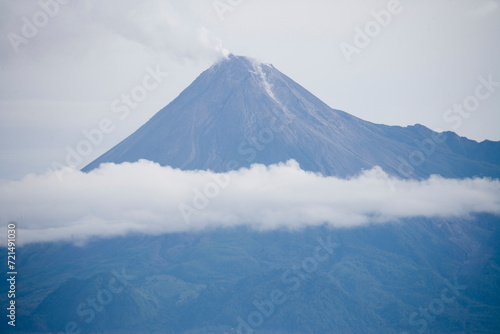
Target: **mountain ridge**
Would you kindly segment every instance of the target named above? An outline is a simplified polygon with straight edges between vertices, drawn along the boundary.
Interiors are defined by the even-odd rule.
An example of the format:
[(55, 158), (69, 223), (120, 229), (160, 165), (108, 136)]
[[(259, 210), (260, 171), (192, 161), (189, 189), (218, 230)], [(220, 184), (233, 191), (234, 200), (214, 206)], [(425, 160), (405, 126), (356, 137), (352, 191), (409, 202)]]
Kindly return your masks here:
[[(87, 173), (104, 162), (133, 162), (144, 159), (187, 170), (208, 169), (221, 172), (258, 163), (268, 165), (294, 159), (306, 170), (342, 177), (353, 176), (362, 170), (380, 166), (390, 174), (405, 178), (424, 178), (436, 173), (445, 177), (470, 177), (477, 176), (500, 177), (500, 152), (500, 142), (474, 142), (450, 132), (440, 134), (420, 125), (409, 127), (390, 126), (368, 122), (342, 111), (333, 109), (273, 66), (248, 57), (229, 55), (206, 70), (176, 98), (127, 138), (82, 169)], [(492, 150), (499, 155), (490, 154)]]

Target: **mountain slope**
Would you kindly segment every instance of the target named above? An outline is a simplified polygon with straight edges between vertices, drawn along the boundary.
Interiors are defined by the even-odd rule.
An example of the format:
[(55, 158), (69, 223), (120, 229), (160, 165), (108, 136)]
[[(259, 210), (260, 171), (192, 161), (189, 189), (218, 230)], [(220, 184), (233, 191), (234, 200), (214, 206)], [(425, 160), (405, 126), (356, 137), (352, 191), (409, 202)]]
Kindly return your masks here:
[[(80, 333), (252, 333), (246, 329), (237, 330), (239, 316), (246, 321), (259, 310), (254, 304), (269, 302), (272, 290), (281, 289), (286, 299), (284, 303), (275, 305), (273, 312), (266, 312), (262, 326), (254, 326), (253, 333), (268, 334), (313, 333), (419, 333), (424, 319), (429, 333), (499, 333), (500, 261), (498, 249), (499, 232), (498, 217), (483, 215), (468, 219), (435, 220), (413, 219), (399, 223), (350, 229), (309, 228), (299, 232), (287, 231), (260, 232), (245, 228), (223, 229), (205, 232), (170, 234), (162, 236), (129, 236), (105, 240), (99, 239), (82, 246), (60, 243), (32, 245), (22, 248), (18, 270), (23, 274), (17, 301), (21, 315), (15, 333), (63, 333), (71, 322)], [(430, 302), (439, 301), (446, 280), (464, 286), (451, 303), (445, 303), (442, 312), (430, 313), (431, 319), (419, 314), (412, 323), (409, 315), (422, 309), (429, 309)], [(312, 268), (304, 267), (304, 263), (314, 255), (320, 240), (330, 240), (335, 244), (332, 254)], [(109, 296), (111, 281), (116, 288), (126, 283), (113, 280), (121, 273), (129, 283)], [(9, 333), (7, 322), (1, 322), (0, 332)], [(7, 300), (7, 293), (0, 296), (2, 306)], [(0, 249), (0, 256), (6, 256), (8, 250)], [(0, 287), (8, 291), (7, 280)], [(92, 300), (96, 306), (92, 313)]]
[(255, 163), (272, 164), (294, 158), (305, 169), (322, 173), (326, 175), (349, 176), (378, 165), (391, 174), (403, 177), (417, 178), (437, 174), (449, 177), (484, 176), (500, 177), (500, 154), (490, 154), (491, 150), (500, 153), (500, 143), (488, 142), (479, 143), (462, 138), (453, 133), (438, 134), (420, 125), (406, 128), (373, 124), (338, 110), (332, 109), (302, 87), (270, 65), (249, 58), (231, 55), (204, 72), (174, 100), (134, 133), (83, 169), (88, 172), (105, 162), (135, 162), (141, 158), (183, 169), (209, 169), (217, 171), (225, 171)]

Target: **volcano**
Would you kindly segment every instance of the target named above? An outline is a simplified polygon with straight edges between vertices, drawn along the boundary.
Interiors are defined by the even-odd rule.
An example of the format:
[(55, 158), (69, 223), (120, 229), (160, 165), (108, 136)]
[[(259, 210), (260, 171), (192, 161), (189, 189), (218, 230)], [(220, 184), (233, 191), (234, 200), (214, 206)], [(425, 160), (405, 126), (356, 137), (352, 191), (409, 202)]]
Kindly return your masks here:
[[(254, 334), (342, 333), (346, 334), (413, 333), (500, 333), (500, 227), (498, 215), (482, 213), (428, 218), (420, 216), (379, 224), (347, 228), (334, 228), (324, 225), (295, 229), (256, 230), (246, 226), (198, 229), (178, 233), (150, 234), (147, 211), (134, 211), (134, 215), (146, 218), (145, 228), (115, 237), (95, 237), (78, 246), (68, 241), (30, 244), (19, 249), (18, 270), (20, 274), (16, 303), (19, 318), (15, 332), (19, 334), (48, 333), (95, 333), (128, 334), (173, 333), (192, 334)], [(407, 179), (424, 179), (435, 173), (447, 178), (484, 176), (500, 178), (500, 142), (485, 141), (478, 143), (451, 132), (437, 133), (421, 125), (403, 127), (374, 124), (331, 108), (271, 65), (250, 58), (230, 55), (204, 72), (175, 99), (135, 132), (83, 169), (88, 173), (103, 163), (133, 162), (143, 159), (185, 170), (228, 171), (258, 163), (269, 165), (295, 158), (303, 169), (331, 176), (347, 177), (376, 166), (397, 177)], [(95, 216), (117, 210), (110, 195), (85, 217), (97, 233), (114, 228)], [(83, 195), (74, 197), (83, 203), (104, 185), (76, 188)], [(39, 203), (66, 216), (65, 207), (42, 199)], [(0, 326), (0, 333), (13, 333), (4, 316)], [(127, 201), (134, 190), (119, 187)], [(7, 293), (1, 293), (0, 305), (9, 305)], [(10, 257), (7, 248), (0, 248), (0, 258)], [(235, 205), (249, 206), (235, 194)], [(8, 281), (4, 279), (0, 289), (9, 291)], [(161, 205), (165, 204), (160, 194), (155, 197)], [(336, 188), (330, 190), (341, 198), (341, 192)], [(74, 187), (74, 183), (68, 182), (58, 186)], [(129, 225), (125, 213), (119, 219)], [(381, 196), (381, 205), (391, 204)], [(49, 233), (58, 234), (51, 224)]]
[(420, 178), (435, 174), (447, 177), (500, 176), (500, 143), (485, 141), (480, 143), (460, 137), (451, 132), (437, 133), (421, 125), (405, 127), (380, 125), (362, 120), (342, 111), (331, 108), (273, 66), (247, 57), (230, 55), (215, 64), (203, 73), (175, 99), (130, 136), (84, 168), (83, 171), (89, 171), (106, 162), (120, 163), (133, 162), (144, 159), (184, 170), (206, 169), (221, 172), (258, 163), (268, 165), (295, 159), (303, 169), (324, 174), (344, 177), (354, 175), (363, 170), (379, 166), (390, 174), (404, 178)]

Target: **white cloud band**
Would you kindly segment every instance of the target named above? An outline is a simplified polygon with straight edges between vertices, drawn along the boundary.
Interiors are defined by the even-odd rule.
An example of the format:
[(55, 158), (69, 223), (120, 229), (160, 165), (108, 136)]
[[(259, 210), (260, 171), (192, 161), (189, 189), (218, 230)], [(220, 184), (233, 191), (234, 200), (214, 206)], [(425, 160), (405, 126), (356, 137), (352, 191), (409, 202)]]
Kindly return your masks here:
[(328, 224), (335, 227), (346, 227), (393, 221), (403, 218), (418, 217), (462, 217), (475, 213), (500, 214), (500, 181), (482, 178), (466, 179), (447, 179), (435, 176), (423, 181), (397, 179), (390, 177), (378, 167), (349, 179), (327, 177), (302, 170), (296, 162), (292, 160), (287, 163), (269, 166), (255, 165), (250, 168), (219, 174), (208, 171), (183, 171), (166, 167), (147, 161), (119, 164), (106, 164), (88, 174), (74, 170), (66, 175), (61, 183), (53, 171), (43, 175), (28, 175), (23, 180), (5, 182), (0, 185), (0, 220), (6, 223), (13, 220), (18, 221), (18, 242), (25, 243), (65, 240), (80, 242), (90, 237), (108, 237), (133, 233), (159, 234), (228, 226), (245, 225), (264, 230), (283, 228), (293, 229), (313, 225)]

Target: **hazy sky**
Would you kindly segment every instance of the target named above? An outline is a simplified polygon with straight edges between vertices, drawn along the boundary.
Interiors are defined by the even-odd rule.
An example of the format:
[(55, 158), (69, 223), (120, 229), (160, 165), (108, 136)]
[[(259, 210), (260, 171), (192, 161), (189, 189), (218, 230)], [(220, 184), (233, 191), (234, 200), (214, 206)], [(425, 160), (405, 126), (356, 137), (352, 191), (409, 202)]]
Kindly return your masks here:
[[(54, 161), (64, 161), (68, 146), (73, 147), (84, 138), (83, 132), (97, 128), (102, 118), (113, 118), (115, 128), (86, 158), (81, 167), (106, 151), (136, 129), (175, 97), (226, 50), (235, 54), (253, 57), (272, 64), (331, 106), (373, 122), (404, 126), (419, 123), (434, 129), (451, 130), (475, 140), (500, 140), (500, 87), (494, 85), (500, 78), (500, 0), (422, 0), (418, 1), (316, 0), (185, 0), (181, 1), (151, 0), (138, 1), (126, 0), (88, 1), (49, 0), (33, 1), (0, 1), (0, 178), (17, 179), (30, 172), (44, 173)], [(169, 72), (168, 77), (163, 76), (126, 119), (117, 119), (111, 111), (111, 104), (123, 94), (129, 94), (151, 71)], [(453, 107), (464, 103), (471, 111), (456, 112)]]

